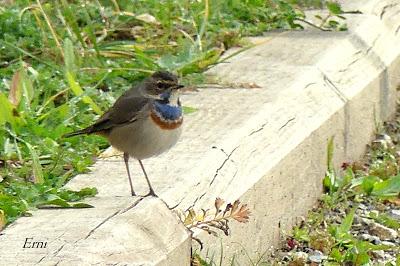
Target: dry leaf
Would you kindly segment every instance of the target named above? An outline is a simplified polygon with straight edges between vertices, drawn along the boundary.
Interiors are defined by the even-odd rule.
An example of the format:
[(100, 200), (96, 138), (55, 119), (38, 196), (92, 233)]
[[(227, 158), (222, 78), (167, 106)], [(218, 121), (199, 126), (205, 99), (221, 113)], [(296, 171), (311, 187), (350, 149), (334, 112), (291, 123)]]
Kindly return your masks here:
[(123, 154), (124, 153), (111, 146), (108, 148), (99, 155), (98, 158), (104, 159), (117, 156), (122, 156)]
[(24, 68), (22, 68), (16, 72), (15, 73), (12, 78), (12, 81), (8, 98), (11, 104), (15, 107), (16, 107), (20, 104), (22, 99), (24, 99), (24, 101), (25, 105), (29, 107), (29, 106), (34, 94), (33, 89), (32, 83), (27, 75), (25, 67), (26, 66), (24, 63)]
[(158, 25), (160, 24), (155, 17), (147, 13), (143, 13), (145, 14), (137, 15), (135, 18), (144, 22), (151, 24)]
[(223, 215), (224, 217), (226, 213), (230, 210), (231, 210), (232, 206), (232, 205), (230, 202), (229, 205), (228, 203), (223, 213)]
[(397, 206), (400, 206), (400, 198), (389, 198), (391, 199), (387, 199), (386, 201), (393, 204)]
[(21, 78), (21, 72), (19, 69), (13, 76), (9, 94), (8, 98), (14, 107), (18, 106), (21, 99), (21, 94), (22, 88), (21, 90), (22, 85)]
[(189, 225), (193, 224), (194, 220), (196, 216), (196, 214), (194, 210), (193, 209), (189, 209), (188, 214), (185, 218), (184, 223), (185, 225)]
[(218, 236), (217, 232), (216, 232), (210, 228), (210, 227), (206, 225), (203, 225), (199, 227), (201, 229), (207, 232), (207, 233), (216, 237)]
[[(192, 229), (195, 228), (200, 229), (212, 235), (217, 236), (218, 229), (228, 236), (230, 234), (229, 221), (233, 219), (239, 222), (244, 223), (248, 222), (250, 214), (250, 212), (246, 204), (241, 204), (240, 200), (236, 200), (233, 204), (230, 203), (226, 204), (224, 211), (221, 214), (222, 207), (225, 203), (225, 201), (218, 197), (217, 197), (214, 203), (215, 213), (211, 211), (202, 209), (201, 212), (195, 212), (192, 207), (184, 214), (180, 217), (186, 227), (193, 233)], [(202, 245), (201, 241), (192, 236), (192, 239), (196, 241), (201, 245)]]
[(257, 84), (253, 82), (248, 82), (250, 83), (242, 83), (241, 84), (240, 83), (241, 87), (249, 89), (256, 88), (260, 88), (262, 87)]
[(231, 211), (231, 214), (235, 212), (236, 212), (237, 208), (238, 209), (240, 202), (241, 201), (237, 200), (233, 203)]
[(202, 212), (201, 213), (197, 213), (196, 218), (195, 216), (196, 222), (203, 222), (206, 216), (207, 211), (206, 213), (206, 211), (202, 209)]
[(135, 14), (131, 12), (125, 11), (121, 12), (120, 11), (120, 15), (123, 15), (135, 17)]
[(235, 220), (239, 222), (244, 223), (248, 222), (249, 218), (250, 212), (247, 206), (247, 204), (243, 204), (238, 211), (234, 212), (232, 210), (232, 216)]
[(217, 197), (215, 201), (216, 216), (221, 210), (220, 209), (223, 204), (224, 204), (224, 200), (220, 199), (222, 198)]

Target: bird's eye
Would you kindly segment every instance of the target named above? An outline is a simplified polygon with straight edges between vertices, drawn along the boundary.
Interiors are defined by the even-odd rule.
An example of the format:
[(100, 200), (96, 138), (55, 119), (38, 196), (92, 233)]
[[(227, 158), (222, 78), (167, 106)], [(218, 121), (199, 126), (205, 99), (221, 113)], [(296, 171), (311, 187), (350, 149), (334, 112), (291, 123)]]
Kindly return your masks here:
[(163, 80), (159, 80), (156, 82), (158, 87), (161, 89), (165, 89), (169, 88), (175, 84), (171, 81)]

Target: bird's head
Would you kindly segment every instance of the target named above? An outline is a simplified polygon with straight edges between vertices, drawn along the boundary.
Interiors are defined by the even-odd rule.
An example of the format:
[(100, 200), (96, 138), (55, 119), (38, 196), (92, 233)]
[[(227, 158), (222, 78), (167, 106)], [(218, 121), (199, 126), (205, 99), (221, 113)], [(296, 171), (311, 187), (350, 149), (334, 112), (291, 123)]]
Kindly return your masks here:
[(179, 91), (183, 86), (179, 84), (177, 76), (167, 71), (157, 71), (148, 78), (145, 82), (145, 87), (144, 85), (146, 95), (152, 98), (159, 99), (163, 99), (168, 98), (173, 95), (177, 95)]

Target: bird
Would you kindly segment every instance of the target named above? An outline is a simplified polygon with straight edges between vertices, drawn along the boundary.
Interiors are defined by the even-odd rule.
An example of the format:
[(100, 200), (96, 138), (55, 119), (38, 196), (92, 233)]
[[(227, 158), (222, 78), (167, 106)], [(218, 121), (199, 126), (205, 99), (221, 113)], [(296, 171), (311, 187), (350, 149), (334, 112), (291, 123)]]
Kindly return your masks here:
[(96, 121), (91, 125), (80, 130), (65, 134), (64, 137), (71, 137), (81, 135), (97, 134), (107, 138), (110, 144), (119, 151), (122, 151), (132, 196), (136, 196), (133, 186), (128, 162), (130, 157), (135, 158), (139, 163), (148, 185), (149, 191), (145, 196), (157, 196), (151, 184), (143, 165), (142, 160), (151, 157), (156, 156), (168, 150), (176, 144), (182, 132), (183, 114), (182, 108), (179, 96), (181, 90), (184, 86), (179, 84), (178, 77), (170, 72), (161, 70), (155, 72), (140, 83), (123, 93), (115, 102), (111, 108), (107, 111)]

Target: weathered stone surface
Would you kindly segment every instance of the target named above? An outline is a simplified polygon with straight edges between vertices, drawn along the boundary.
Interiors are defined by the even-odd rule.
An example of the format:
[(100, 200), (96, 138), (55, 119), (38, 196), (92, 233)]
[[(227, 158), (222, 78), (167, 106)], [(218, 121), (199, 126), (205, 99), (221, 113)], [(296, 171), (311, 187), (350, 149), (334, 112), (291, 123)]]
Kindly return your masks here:
[[(84, 209), (72, 209), (40, 210), (33, 213), (33, 217), (21, 218), (5, 230), (0, 237), (0, 251), (1, 265), (33, 265), (37, 264), (48, 265), (91, 265), (98, 264), (102, 265), (111, 264), (140, 265), (188, 265), (190, 256), (190, 243), (186, 229), (170, 211), (163, 202), (156, 198), (124, 197), (116, 198), (99, 198), (91, 199), (90, 203), (96, 208)], [(34, 245), (33, 242), (47, 243), (45, 248), (28, 248), (33, 246), (40, 247), (44, 245)]]
[[(388, 118), (393, 112), (400, 72), (400, 36), (398, 29), (400, 18), (396, 1), (383, 0), (358, 1), (355, 7), (365, 13), (361, 15), (349, 15), (349, 32), (321, 32), (312, 30), (277, 33), (258, 39), (257, 46), (229, 59), (229, 63), (221, 64), (208, 71), (220, 81), (219, 87), (184, 93), (182, 100), (184, 104), (199, 110), (185, 117), (184, 130), (181, 140), (169, 153), (143, 161), (156, 192), (169, 204), (183, 210), (193, 205), (197, 208), (212, 208), (216, 196), (232, 202), (238, 198), (249, 205), (252, 215), (249, 224), (231, 223), (232, 236), (222, 238), (224, 256), (228, 259), (237, 254), (236, 261), (244, 265), (249, 264), (243, 251), (263, 253), (270, 245), (277, 244), (282, 230), (286, 230), (313, 205), (322, 191), (321, 181), (326, 169), (326, 146), (329, 138), (335, 136), (334, 162), (337, 167), (345, 160), (353, 160), (361, 155), (375, 130), (375, 121)], [(71, 189), (94, 185), (99, 191), (97, 198), (91, 200), (97, 207), (89, 210), (71, 210), (37, 211), (32, 218), (21, 218), (0, 237), (0, 257), (10, 261), (18, 255), (24, 263), (40, 262), (45, 265), (61, 261), (66, 264), (100, 262), (136, 265), (187, 265), (190, 250), (188, 234), (161, 202), (155, 199), (145, 199), (127, 212), (122, 212), (138, 199), (130, 198), (125, 168), (121, 157), (98, 160), (91, 173), (74, 178), (68, 185)], [(25, 237), (48, 238), (49, 248), (35, 252), (21, 248)], [(147, 193), (147, 186), (137, 163), (132, 162), (131, 167), (135, 188), (141, 194)], [(219, 252), (221, 242), (201, 234), (210, 253)], [(239, 88), (248, 83), (256, 84), (259, 88)], [(102, 221), (106, 221), (90, 234)]]

